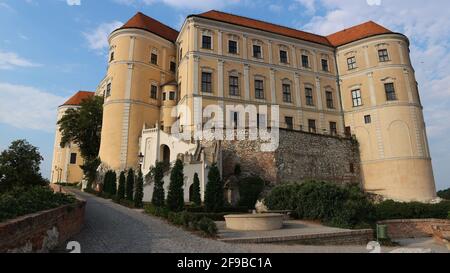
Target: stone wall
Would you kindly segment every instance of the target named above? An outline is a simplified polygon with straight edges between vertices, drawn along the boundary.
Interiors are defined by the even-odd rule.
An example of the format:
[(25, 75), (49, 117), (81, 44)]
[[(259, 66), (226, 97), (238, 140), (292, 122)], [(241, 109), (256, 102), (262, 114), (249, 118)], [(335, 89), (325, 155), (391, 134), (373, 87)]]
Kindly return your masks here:
[(81, 230), (84, 220), (85, 208), (86, 202), (80, 200), (75, 204), (63, 206), (58, 208), (24, 216), (0, 224), (0, 253), (11, 252), (21, 253), (40, 252), (47, 252), (52, 249), (63, 243)]
[(233, 174), (235, 165), (240, 164), (243, 172), (249, 172), (260, 176), (267, 181), (276, 184), (283, 182), (288, 182), (301, 181), (311, 179), (332, 181), (339, 183), (360, 183), (360, 162), (358, 144), (354, 139), (314, 134), (304, 132), (280, 129), (280, 141), (278, 149), (274, 152), (262, 152), (260, 149), (261, 141), (224, 141), (222, 144), (222, 156), (223, 176), (227, 177)]
[(430, 219), (405, 219), (401, 220), (387, 220), (378, 222), (378, 224), (387, 225), (387, 231), (389, 238), (394, 239), (416, 238), (429, 237), (433, 237), (433, 226), (438, 225), (450, 225), (450, 220)]

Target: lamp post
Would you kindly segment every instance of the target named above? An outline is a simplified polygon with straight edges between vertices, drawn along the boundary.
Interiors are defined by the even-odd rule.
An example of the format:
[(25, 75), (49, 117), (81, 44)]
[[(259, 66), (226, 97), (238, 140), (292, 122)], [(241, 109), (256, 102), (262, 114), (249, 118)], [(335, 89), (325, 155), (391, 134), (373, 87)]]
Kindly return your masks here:
[(138, 157), (139, 161), (140, 169), (142, 172), (142, 167), (144, 159), (144, 156), (141, 152)]

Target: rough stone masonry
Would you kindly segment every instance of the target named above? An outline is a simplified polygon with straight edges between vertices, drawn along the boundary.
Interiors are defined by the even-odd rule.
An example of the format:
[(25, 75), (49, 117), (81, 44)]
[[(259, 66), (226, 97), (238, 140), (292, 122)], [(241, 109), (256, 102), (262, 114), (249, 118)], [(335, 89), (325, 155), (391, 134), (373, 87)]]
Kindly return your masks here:
[(245, 140), (243, 141), (224, 141), (221, 146), (222, 152), (223, 176), (226, 178), (233, 175), (236, 164), (240, 164), (242, 172), (248, 172), (259, 176), (275, 185), (284, 182), (291, 182), (302, 181), (312, 179), (329, 181), (339, 183), (361, 183), (359, 148), (357, 141), (352, 138), (346, 138), (334, 136), (321, 135), (298, 131), (280, 129), (280, 139), (279, 148), (274, 152), (262, 152), (260, 149), (261, 142)]

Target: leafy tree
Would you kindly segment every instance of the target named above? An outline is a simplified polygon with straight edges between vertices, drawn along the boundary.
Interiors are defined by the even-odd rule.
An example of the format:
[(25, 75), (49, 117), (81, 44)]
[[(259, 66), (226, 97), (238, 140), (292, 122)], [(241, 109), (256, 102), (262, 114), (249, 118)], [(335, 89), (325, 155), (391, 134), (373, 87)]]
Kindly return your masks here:
[(171, 211), (178, 212), (184, 210), (184, 192), (183, 188), (184, 182), (183, 163), (181, 160), (177, 160), (171, 172), (169, 189), (168, 193), (167, 202), (167, 206)]
[(126, 199), (130, 201), (133, 201), (133, 197), (134, 189), (133, 190), (135, 178), (134, 175), (134, 170), (130, 168), (127, 175), (126, 184)]
[(121, 200), (125, 199), (125, 188), (126, 180), (125, 173), (123, 170), (120, 174), (119, 179), (119, 184), (117, 194), (117, 199), (120, 200)]
[(3, 151), (0, 155), (0, 192), (6, 191), (16, 186), (23, 186), (44, 185), (48, 183), (42, 176), (40, 172), (40, 165), (43, 159), (39, 152), (38, 148), (33, 146), (25, 140), (17, 140), (12, 142), (8, 149)]
[(150, 173), (154, 180), (154, 188), (152, 198), (152, 204), (157, 207), (161, 207), (164, 206), (165, 196), (164, 187), (164, 183), (163, 179), (164, 175), (164, 163), (162, 162), (157, 162), (155, 166), (150, 172)]
[(195, 173), (193, 180), (192, 193), (191, 200), (195, 205), (200, 206), (201, 204), (200, 184), (199, 178), (197, 173)]
[(139, 170), (138, 175), (136, 182), (135, 187), (134, 204), (135, 208), (142, 208), (143, 206), (143, 194), (144, 196), (143, 189), (143, 183), (144, 183), (143, 179), (143, 175), (141, 170)]
[(223, 209), (224, 201), (224, 195), (223, 191), (224, 191), (223, 183), (220, 176), (220, 172), (216, 164), (211, 166), (208, 175), (208, 182), (206, 186), (205, 197), (205, 207), (207, 211), (213, 212), (217, 212)]
[(62, 138), (60, 144), (62, 148), (73, 142), (79, 146), (80, 152), (84, 160), (84, 165), (79, 167), (81, 167), (87, 180), (89, 185), (96, 180), (96, 171), (101, 162), (98, 156), (100, 145), (103, 111), (103, 97), (94, 96), (82, 101), (79, 108), (75, 109), (68, 109), (58, 123)]
[(440, 192), (437, 192), (438, 197), (442, 198), (443, 199), (450, 200), (450, 187), (449, 189), (438, 191)]

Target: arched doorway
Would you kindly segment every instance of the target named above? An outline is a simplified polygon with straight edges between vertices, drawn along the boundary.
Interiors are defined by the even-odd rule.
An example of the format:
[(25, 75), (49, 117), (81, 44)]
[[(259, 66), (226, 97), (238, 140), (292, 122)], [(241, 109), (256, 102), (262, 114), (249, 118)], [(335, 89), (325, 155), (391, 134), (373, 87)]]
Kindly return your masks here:
[(162, 161), (167, 167), (170, 163), (170, 148), (166, 145), (161, 145), (160, 152), (160, 161)]

